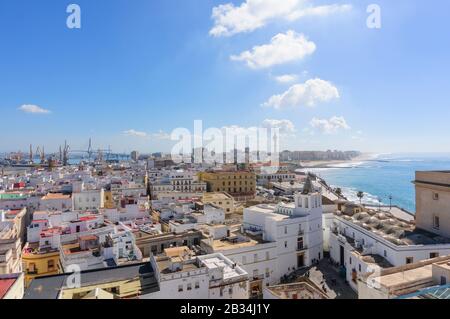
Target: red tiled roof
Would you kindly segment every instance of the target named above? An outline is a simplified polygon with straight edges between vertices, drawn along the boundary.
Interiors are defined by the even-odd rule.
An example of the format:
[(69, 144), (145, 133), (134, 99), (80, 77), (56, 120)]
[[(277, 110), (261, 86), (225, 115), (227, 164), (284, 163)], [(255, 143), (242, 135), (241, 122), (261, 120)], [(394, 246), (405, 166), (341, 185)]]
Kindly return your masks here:
[(0, 279), (0, 299), (4, 299), (3, 298), (9, 290), (13, 285), (15, 283), (16, 279)]
[(79, 218), (80, 221), (88, 221), (96, 219), (98, 217), (92, 216), (87, 216)]
[(93, 235), (85, 235), (87, 236), (82, 236), (81, 235), (80, 240), (85, 240), (83, 241), (90, 240), (97, 240), (98, 238), (97, 236)]

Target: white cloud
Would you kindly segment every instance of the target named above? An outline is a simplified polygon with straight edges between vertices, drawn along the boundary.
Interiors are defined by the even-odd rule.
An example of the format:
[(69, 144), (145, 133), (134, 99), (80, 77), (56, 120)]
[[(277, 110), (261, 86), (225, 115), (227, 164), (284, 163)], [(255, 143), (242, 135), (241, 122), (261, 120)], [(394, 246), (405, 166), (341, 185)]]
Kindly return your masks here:
[(283, 134), (291, 134), (295, 132), (295, 127), (293, 123), (289, 120), (283, 119), (285, 120), (267, 119), (263, 121), (262, 126), (262, 127), (267, 128), (278, 128), (280, 133)]
[(131, 130), (123, 131), (123, 133), (124, 135), (129, 136), (144, 138), (145, 138), (149, 135), (147, 133), (134, 130), (135, 129), (129, 129)]
[(336, 133), (340, 130), (344, 129), (345, 130), (350, 130), (350, 126), (347, 124), (346, 120), (342, 117), (333, 116), (332, 118), (328, 119), (323, 119), (313, 118), (310, 123), (311, 127), (318, 129), (324, 133), (328, 134), (332, 134)]
[(350, 11), (352, 5), (342, 5), (334, 4), (330, 5), (314, 6), (312, 0), (246, 0), (240, 6), (236, 6), (232, 3), (223, 4), (213, 8), (212, 15), (214, 22), (213, 28), (209, 32), (211, 36), (219, 37), (222, 36), (231, 36), (238, 33), (253, 31), (264, 26), (272, 20), (281, 19), (292, 21), (309, 16), (325, 16), (336, 13)]
[(142, 138), (148, 139), (165, 140), (169, 140), (171, 139), (171, 135), (161, 130), (155, 133), (148, 133), (131, 129), (130, 130), (124, 131), (122, 133), (127, 136)]
[(279, 33), (272, 38), (269, 44), (258, 46), (254, 46), (251, 51), (245, 51), (238, 55), (234, 55), (229, 58), (234, 61), (241, 61), (246, 63), (249, 68), (256, 69), (265, 68), (273, 66), (303, 59), (305, 57), (314, 53), (316, 49), (316, 45), (307, 39), (303, 34), (299, 34), (291, 30), (290, 30), (285, 33)]
[(159, 132), (151, 134), (151, 138), (152, 137), (156, 139), (163, 140), (171, 140), (171, 136), (170, 134), (165, 132), (161, 130)]
[(338, 89), (330, 82), (317, 78), (315, 79), (311, 79), (302, 84), (296, 84), (292, 86), (285, 92), (281, 94), (272, 96), (268, 101), (262, 104), (263, 107), (272, 107), (276, 109), (287, 107), (298, 107), (302, 106), (313, 107), (317, 105), (318, 103), (327, 102), (340, 97)]
[(51, 113), (51, 111), (40, 107), (36, 105), (23, 105), (18, 108), (18, 109), (26, 113), (37, 114), (47, 114)]
[(313, 16), (324, 17), (332, 14), (348, 12), (352, 9), (352, 6), (348, 4), (341, 5), (337, 4), (330, 5), (325, 5), (313, 7), (309, 7), (302, 10), (298, 10), (293, 12), (287, 16), (288, 20), (292, 21), (308, 16)]
[(298, 78), (298, 76), (294, 74), (286, 74), (284, 75), (276, 76), (275, 79), (277, 82), (282, 83), (288, 83), (295, 82)]

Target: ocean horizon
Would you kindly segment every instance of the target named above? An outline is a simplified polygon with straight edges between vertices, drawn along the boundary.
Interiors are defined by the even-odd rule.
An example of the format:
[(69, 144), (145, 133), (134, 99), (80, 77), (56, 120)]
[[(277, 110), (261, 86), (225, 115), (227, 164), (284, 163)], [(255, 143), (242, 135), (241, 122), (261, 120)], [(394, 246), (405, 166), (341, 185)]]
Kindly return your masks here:
[(357, 195), (358, 191), (364, 191), (364, 197), (362, 203), (370, 205), (395, 205), (404, 209), (414, 214), (416, 209), (415, 204), (415, 191), (413, 182), (415, 178), (415, 172), (425, 170), (450, 170), (450, 153), (392, 153), (390, 154), (380, 154), (374, 155), (372, 159), (338, 164), (331, 167), (323, 168), (310, 168), (303, 170), (313, 172), (322, 178), (333, 188), (341, 188), (344, 196), (349, 200), (359, 202)]

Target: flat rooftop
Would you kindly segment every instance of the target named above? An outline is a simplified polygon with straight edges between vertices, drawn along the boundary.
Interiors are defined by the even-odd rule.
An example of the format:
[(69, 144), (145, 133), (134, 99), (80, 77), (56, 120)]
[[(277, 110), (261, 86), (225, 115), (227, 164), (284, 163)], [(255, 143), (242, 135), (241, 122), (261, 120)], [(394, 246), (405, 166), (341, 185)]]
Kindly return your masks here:
[(340, 212), (335, 212), (336, 215), (348, 222), (350, 222), (369, 231), (378, 236), (396, 245), (402, 246), (409, 245), (425, 245), (450, 244), (450, 239), (421, 229), (416, 228), (415, 223), (411, 221), (405, 221), (388, 212), (369, 209), (367, 211), (351, 215)]
[[(138, 263), (136, 264), (128, 265), (111, 268), (97, 269), (96, 270), (82, 271), (80, 278), (82, 287), (99, 285), (107, 283), (128, 280), (138, 277), (143, 277), (154, 276), (154, 271), (150, 263)], [(61, 274), (57, 275), (36, 278), (31, 282), (29, 287), (25, 292), (24, 299), (58, 299), (60, 292), (66, 287), (67, 279), (73, 274)], [(147, 286), (143, 294), (159, 291), (156, 279), (154, 277), (151, 285)]]
[(67, 200), (71, 199), (71, 196), (69, 195), (65, 195), (61, 193), (50, 193), (42, 197), (42, 200)]
[(233, 198), (232, 196), (223, 192), (212, 192), (210, 193), (204, 193), (203, 197), (203, 201), (214, 200), (232, 200)]
[(427, 184), (437, 186), (446, 187), (450, 187), (450, 171), (443, 170), (441, 171), (417, 171), (415, 175), (415, 179), (414, 183), (417, 185), (418, 184)]
[(208, 256), (201, 257), (200, 259), (203, 264), (210, 270), (215, 269), (222, 269), (223, 271), (223, 279), (225, 280), (241, 276), (245, 274), (245, 273), (241, 268), (237, 267), (232, 267), (228, 261), (227, 263), (227, 260), (220, 258), (217, 256), (211, 256), (211, 257), (207, 255)]
[(386, 288), (391, 289), (410, 283), (415, 282), (427, 281), (431, 281), (432, 277), (432, 264), (422, 267), (416, 268), (404, 271), (401, 271), (376, 278), (375, 277), (375, 281), (379, 283)]

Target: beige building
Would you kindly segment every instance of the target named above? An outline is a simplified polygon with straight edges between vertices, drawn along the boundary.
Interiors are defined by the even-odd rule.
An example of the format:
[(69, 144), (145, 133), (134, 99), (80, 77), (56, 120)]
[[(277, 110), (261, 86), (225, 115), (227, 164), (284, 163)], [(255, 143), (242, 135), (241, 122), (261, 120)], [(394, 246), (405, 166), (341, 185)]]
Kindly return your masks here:
[(235, 210), (234, 205), (234, 201), (233, 197), (225, 192), (212, 192), (210, 193), (204, 193), (202, 198), (202, 202), (205, 204), (211, 204), (223, 209), (227, 216), (228, 215), (234, 213)]
[(22, 238), (24, 235), (23, 229), (25, 224), (24, 218), (26, 209), (14, 211), (0, 211), (0, 275), (5, 274), (18, 273), (22, 271), (22, 263), (21, 259), (22, 247)]
[(256, 188), (256, 177), (255, 173), (247, 170), (224, 170), (220, 171), (215, 171), (199, 173), (199, 179), (207, 183), (207, 192), (226, 192), (238, 200), (243, 200), (255, 198)]
[(418, 171), (414, 182), (416, 190), (416, 224), (418, 228), (446, 237), (450, 237), (450, 171)]

